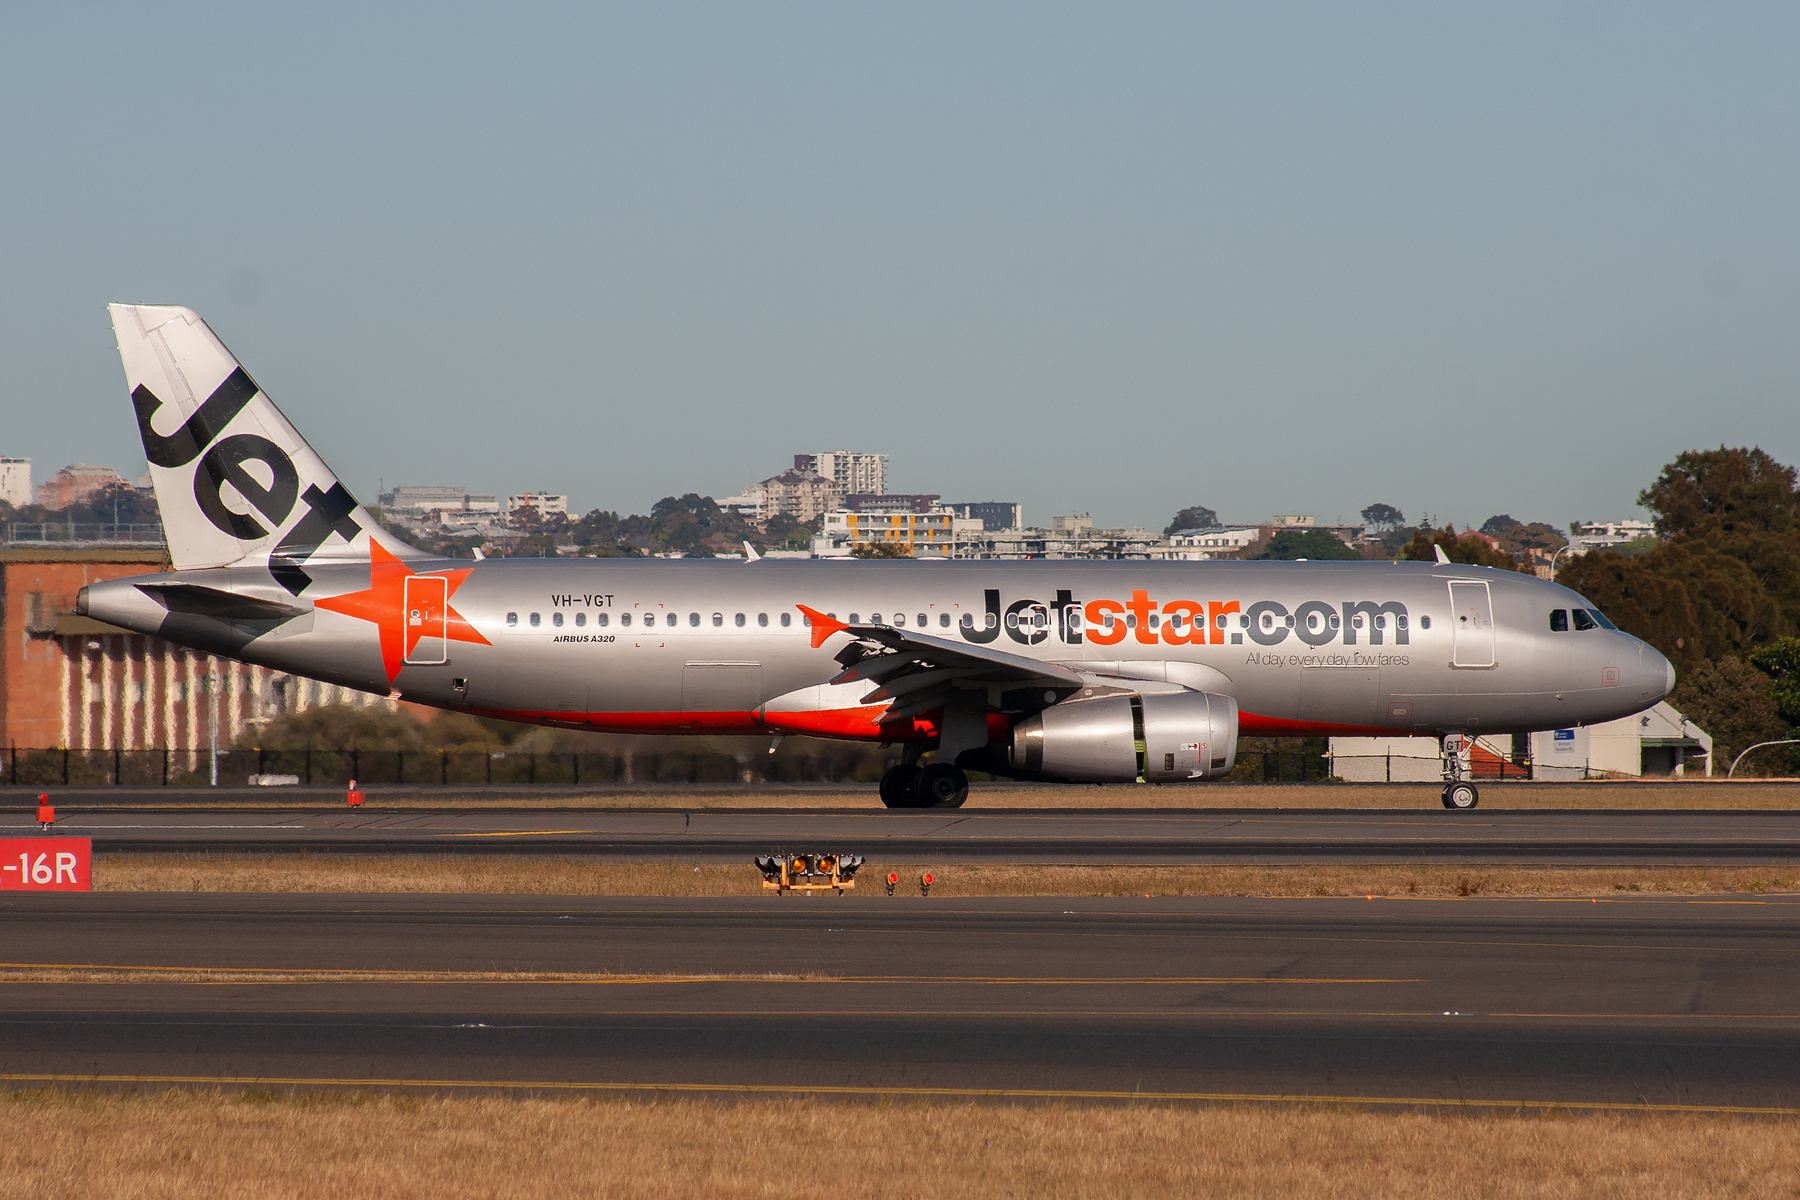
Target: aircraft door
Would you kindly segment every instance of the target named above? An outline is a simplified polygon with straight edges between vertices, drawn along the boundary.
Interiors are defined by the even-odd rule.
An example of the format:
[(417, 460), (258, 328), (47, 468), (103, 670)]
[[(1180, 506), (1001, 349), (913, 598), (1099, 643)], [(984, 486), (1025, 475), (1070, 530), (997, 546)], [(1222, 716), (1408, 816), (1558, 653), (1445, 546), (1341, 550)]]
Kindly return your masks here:
[(1453, 667), (1483, 668), (1495, 666), (1495, 636), (1489, 587), (1486, 581), (1451, 581), (1449, 585), (1452, 605)]
[(424, 575), (411, 575), (404, 580), (404, 600), (403, 623), (406, 651), (403, 661), (408, 664), (442, 664), (447, 662), (447, 580), (444, 576)]

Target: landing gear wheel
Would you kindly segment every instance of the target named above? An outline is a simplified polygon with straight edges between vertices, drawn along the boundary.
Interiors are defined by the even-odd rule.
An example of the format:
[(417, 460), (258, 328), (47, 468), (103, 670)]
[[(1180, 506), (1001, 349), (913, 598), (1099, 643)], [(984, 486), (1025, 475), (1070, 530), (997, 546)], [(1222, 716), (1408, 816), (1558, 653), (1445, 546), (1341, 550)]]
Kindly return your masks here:
[(1472, 784), (1461, 782), (1447, 784), (1442, 793), (1442, 802), (1445, 809), (1464, 810), (1474, 809), (1479, 803), (1478, 789)]
[(920, 770), (914, 784), (914, 808), (960, 808), (967, 798), (968, 780), (963, 771), (951, 764), (935, 763)]
[(917, 765), (899, 764), (887, 770), (880, 783), (880, 796), (884, 805), (889, 808), (915, 808), (918, 802), (915, 795), (914, 784), (921, 771)]

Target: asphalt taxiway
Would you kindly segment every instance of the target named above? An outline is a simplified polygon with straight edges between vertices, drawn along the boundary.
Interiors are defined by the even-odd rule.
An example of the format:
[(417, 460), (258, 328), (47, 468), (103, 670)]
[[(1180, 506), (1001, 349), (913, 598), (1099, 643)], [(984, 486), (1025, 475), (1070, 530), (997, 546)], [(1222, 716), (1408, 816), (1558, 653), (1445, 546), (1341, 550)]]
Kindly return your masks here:
[(1687, 1106), (1768, 1109), (1800, 1108), (1800, 898), (1591, 901), (1419, 900), (754, 898), (745, 900), (106, 893), (1, 898), (0, 1077), (17, 1085), (42, 1081), (303, 1083), (323, 1086), (821, 1092), (832, 1094), (1361, 1098), (1372, 1102)]
[[(52, 836), (91, 836), (96, 851), (431, 854), (540, 854), (619, 858), (740, 859), (772, 850), (828, 850), (896, 861), (1123, 863), (1308, 862), (1404, 863), (1781, 864), (1800, 860), (1800, 812), (1772, 810), (1507, 810), (1033, 809), (926, 811), (815, 809), (599, 809), (554, 811), (392, 810), (364, 809), (227, 810), (64, 810)], [(0, 836), (30, 835), (38, 829), (29, 808), (0, 813)]]

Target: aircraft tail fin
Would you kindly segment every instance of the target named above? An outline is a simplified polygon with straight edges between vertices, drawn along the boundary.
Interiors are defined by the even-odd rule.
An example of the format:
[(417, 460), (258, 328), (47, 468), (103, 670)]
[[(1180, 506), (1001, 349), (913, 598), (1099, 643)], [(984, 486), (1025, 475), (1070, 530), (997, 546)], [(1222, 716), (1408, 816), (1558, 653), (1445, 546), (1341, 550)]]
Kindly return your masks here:
[(312, 582), (303, 565), (312, 560), (367, 560), (372, 540), (399, 558), (418, 558), (422, 553), (387, 534), (357, 502), (200, 317), (187, 307), (113, 304), (109, 308), (173, 563), (177, 570), (236, 565), (264, 565), (289, 593), (298, 597)]

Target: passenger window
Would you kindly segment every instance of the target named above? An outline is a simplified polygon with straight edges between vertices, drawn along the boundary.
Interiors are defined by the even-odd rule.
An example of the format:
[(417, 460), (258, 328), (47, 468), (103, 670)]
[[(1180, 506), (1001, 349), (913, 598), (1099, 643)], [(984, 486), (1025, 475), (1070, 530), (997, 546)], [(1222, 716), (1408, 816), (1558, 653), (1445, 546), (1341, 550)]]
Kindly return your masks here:
[(734, 622), (735, 626), (741, 628), (745, 626), (746, 622), (746, 615), (740, 612), (734, 615)]
[(758, 627), (767, 627), (769, 623), (768, 613), (759, 613), (757, 619)]
[(622, 626), (630, 626), (632, 623), (632, 614), (628, 612), (622, 613), (621, 614), (620, 618)]
[(1068, 625), (1070, 629), (1077, 629), (1081, 627), (1083, 619), (1083, 615), (1079, 610), (1071, 608), (1067, 614)]
[(1557, 609), (1551, 611), (1549, 615), (1549, 627), (1552, 632), (1569, 632), (1569, 620), (1567, 610)]
[(1129, 629), (1135, 629), (1137, 626), (1137, 617), (1134, 612), (1126, 617), (1126, 627)]
[[(1422, 615), (1420, 619), (1420, 624), (1422, 629), (1430, 630), (1431, 625), (1431, 618), (1427, 615)], [(1402, 629), (1407, 628), (1407, 618), (1399, 615), (1396, 619), (1397, 628)]]
[(854, 612), (850, 612), (848, 619), (848, 623), (852, 625), (856, 625), (860, 623), (858, 614)]
[(1363, 618), (1360, 613), (1352, 617), (1352, 628), (1357, 629), (1363, 628)]
[(791, 614), (784, 612), (780, 614), (780, 625), (784, 628), (791, 626)]
[(1017, 613), (1008, 613), (1006, 617), (1006, 623), (1009, 629), (1018, 629), (1019, 621)]
[(896, 612), (893, 619), (895, 625), (901, 627), (906, 626), (906, 618), (904, 613)]
[(518, 624), (518, 614), (515, 612), (508, 612), (505, 619), (507, 627), (516, 627)]
[(596, 613), (595, 621), (597, 626), (606, 627), (609, 623), (609, 617), (606, 612)]
[(972, 629), (974, 625), (972, 614), (966, 613), (962, 613), (960, 621), (961, 626), (966, 629)]
[(676, 626), (678, 622), (678, 615), (673, 612), (669, 612), (666, 616), (666, 625), (670, 627)]
[(1599, 627), (1587, 610), (1577, 608), (1573, 610), (1574, 625), (1575, 631), (1589, 631)]
[(540, 626), (541, 622), (540, 614), (534, 612), (529, 615), (529, 626), (536, 627)]
[(723, 623), (723, 615), (720, 613), (714, 613), (711, 618), (713, 627), (722, 627)]
[(951, 623), (950, 613), (941, 613), (939, 619), (940, 627), (949, 627)]
[[(689, 626), (696, 628), (700, 626), (701, 618), (699, 613), (695, 612), (689, 614)], [(674, 617), (671, 613), (670, 623), (674, 625)]]
[(929, 622), (928, 615), (924, 613), (918, 613), (916, 625), (922, 628), (928, 626)]
[(559, 611), (552, 614), (552, 626), (560, 628), (564, 623), (564, 614)]
[(881, 613), (871, 613), (870, 622), (873, 625), (879, 625), (883, 623)]
[(577, 627), (585, 627), (587, 618), (585, 613), (577, 613), (574, 618), (574, 622)]
[[(1385, 615), (1376, 615), (1373, 620), (1374, 628), (1380, 630), (1386, 628), (1386, 619)], [(1360, 621), (1360, 617), (1357, 619)]]

